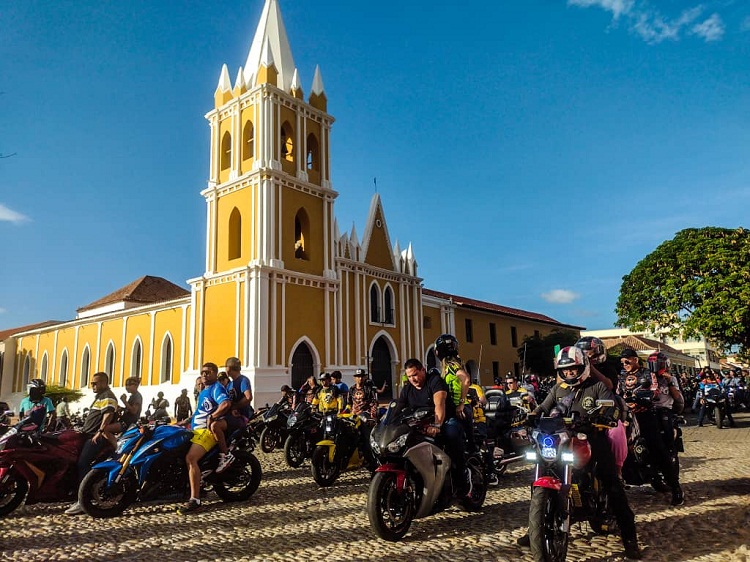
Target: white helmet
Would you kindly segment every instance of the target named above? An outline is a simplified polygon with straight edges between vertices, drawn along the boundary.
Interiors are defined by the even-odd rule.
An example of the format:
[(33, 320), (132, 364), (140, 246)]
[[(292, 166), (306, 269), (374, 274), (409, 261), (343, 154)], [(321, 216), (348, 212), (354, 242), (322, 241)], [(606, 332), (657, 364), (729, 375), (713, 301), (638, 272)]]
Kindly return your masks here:
[[(555, 368), (560, 376), (567, 385), (572, 386), (576, 386), (588, 376), (590, 372), (590, 367), (588, 358), (584, 352), (578, 347), (574, 346), (568, 346), (561, 349), (555, 360)], [(564, 369), (571, 369), (576, 368), (577, 374), (571, 377), (564, 377), (561, 372)]]

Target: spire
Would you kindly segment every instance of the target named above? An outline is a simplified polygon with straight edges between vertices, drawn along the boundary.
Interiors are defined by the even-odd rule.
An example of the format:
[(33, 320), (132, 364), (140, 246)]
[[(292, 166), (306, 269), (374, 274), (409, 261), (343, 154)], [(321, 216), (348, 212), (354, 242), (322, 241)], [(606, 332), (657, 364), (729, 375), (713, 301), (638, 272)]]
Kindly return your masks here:
[(319, 65), (316, 65), (312, 87), (311, 92), (313, 94), (319, 95), (324, 94), (324, 87)]
[(327, 111), (327, 99), (324, 88), (322, 77), (319, 66), (316, 65), (315, 71), (309, 102), (312, 106), (323, 111)]
[(222, 106), (230, 100), (232, 99), (232, 88), (227, 66), (226, 64), (223, 64), (219, 80), (215, 94), (215, 105), (217, 108)]
[(291, 92), (295, 97), (299, 99), (303, 99), (303, 92), (301, 87), (299, 78), (298, 69), (295, 68), (292, 80), (291, 87)]
[(261, 65), (269, 60), (275, 65), (278, 76), (278, 87), (288, 92), (290, 92), (295, 65), (277, 0), (266, 0), (257, 30), (254, 37), (244, 69), (246, 83), (251, 83)]
[(239, 95), (245, 92), (247, 88), (245, 83), (243, 70), (240, 66), (234, 85), (234, 94)]

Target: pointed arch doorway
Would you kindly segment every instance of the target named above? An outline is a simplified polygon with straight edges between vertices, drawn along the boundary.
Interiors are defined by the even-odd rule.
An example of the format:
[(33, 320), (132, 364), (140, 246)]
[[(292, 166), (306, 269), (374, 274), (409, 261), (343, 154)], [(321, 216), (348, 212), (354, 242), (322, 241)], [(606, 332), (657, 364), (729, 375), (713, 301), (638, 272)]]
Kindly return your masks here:
[(309, 346), (302, 341), (296, 348), (292, 357), (291, 382), (292, 387), (296, 390), (302, 386), (309, 376), (314, 375), (314, 360), (312, 352)]
[(384, 336), (380, 336), (373, 344), (372, 353), (372, 359), (370, 373), (373, 382), (377, 388), (381, 388), (384, 382), (387, 382), (388, 386), (383, 393), (379, 395), (380, 402), (389, 401), (393, 398), (393, 358), (389, 344)]

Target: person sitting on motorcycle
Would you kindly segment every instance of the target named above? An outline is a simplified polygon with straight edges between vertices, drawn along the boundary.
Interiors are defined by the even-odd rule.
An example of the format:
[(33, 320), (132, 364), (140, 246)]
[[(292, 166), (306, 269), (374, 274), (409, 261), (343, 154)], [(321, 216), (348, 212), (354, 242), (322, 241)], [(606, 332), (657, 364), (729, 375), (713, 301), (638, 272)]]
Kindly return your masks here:
[[(19, 418), (22, 419), (28, 416), (31, 418), (30, 422), (37, 426), (40, 433), (46, 429), (53, 430), (56, 424), (56, 410), (50, 398), (45, 396), (46, 390), (46, 383), (41, 379), (32, 379), (27, 386), (28, 394), (21, 402), (19, 409)], [(46, 419), (49, 414), (49, 420)]]
[(414, 409), (426, 407), (434, 408), (435, 416), (434, 423), (426, 429), (426, 434), (432, 437), (443, 435), (446, 451), (451, 460), (453, 477), (453, 481), (458, 486), (460, 495), (470, 495), (472, 490), (471, 477), (466, 467), (465, 457), (464, 437), (461, 424), (449, 422), (456, 417), (456, 408), (448, 401), (449, 387), (443, 378), (436, 374), (429, 375), (422, 363), (416, 357), (405, 361), (405, 371), (409, 384), (404, 385), (397, 400), (398, 409), (408, 407)]
[(354, 375), (354, 384), (349, 390), (346, 402), (346, 407), (350, 410), (352, 414), (357, 415), (364, 413), (370, 415), (373, 419), (377, 417), (379, 404), (377, 397), (377, 391), (372, 384), (367, 384), (367, 372), (363, 369), (356, 369)]
[(138, 389), (141, 380), (136, 377), (131, 377), (125, 380), (126, 389), (131, 393), (129, 398), (124, 392), (120, 397), (122, 404), (118, 409), (118, 420), (108, 425), (106, 430), (113, 448), (116, 447), (116, 439), (114, 434), (123, 432), (131, 425), (135, 423), (139, 420), (142, 408), (143, 400), (142, 396)]
[[(596, 404), (597, 400), (616, 400), (613, 392), (602, 382), (591, 377), (588, 358), (579, 347), (570, 346), (562, 348), (556, 358), (555, 367), (561, 381), (554, 386), (546, 398), (533, 412), (534, 416), (556, 412), (568, 416), (575, 412), (584, 417)], [(618, 523), (627, 558), (642, 558), (638, 544), (634, 514), (630, 507), (622, 483), (616, 476), (614, 458), (610, 445), (604, 433), (593, 427), (585, 432), (591, 447), (592, 455), (598, 466), (598, 474)]]
[(225, 362), (225, 369), (230, 379), (229, 383), (224, 385), (232, 404), (230, 411), (225, 416), (215, 416), (216, 420), (209, 426), (217, 442), (220, 452), (219, 462), (216, 472), (221, 473), (233, 463), (235, 459), (227, 447), (226, 435), (245, 427), (253, 414), (252, 401), (253, 397), (251, 384), (248, 378), (241, 374), (241, 363), (238, 357), (230, 357)]
[(312, 405), (318, 409), (322, 414), (336, 413), (337, 414), (344, 410), (344, 400), (336, 386), (333, 386), (331, 374), (325, 372), (320, 374), (319, 378), (321, 385), (312, 401)]
[[(659, 414), (654, 407), (636, 409), (633, 414), (637, 421), (641, 434), (644, 438), (657, 468), (662, 474), (667, 484), (672, 490), (672, 505), (676, 506), (684, 504), (684, 497), (679, 482), (677, 469), (672, 462), (667, 443), (662, 436), (662, 423), (659, 418)], [(654, 399), (660, 391), (655, 387), (656, 382), (649, 372), (643, 369), (636, 351), (630, 348), (625, 348), (620, 355), (623, 372), (623, 378), (635, 377), (639, 385), (649, 388), (654, 392)], [(630, 408), (632, 402), (628, 402), (628, 397), (624, 396)], [(671, 425), (666, 431), (673, 432)]]
[(194, 413), (191, 422), (193, 433), (190, 446), (185, 459), (188, 469), (191, 496), (189, 500), (177, 510), (178, 514), (186, 514), (201, 509), (201, 471), (198, 463), (202, 457), (216, 445), (217, 441), (209, 428), (214, 420), (229, 413), (232, 403), (224, 386), (218, 383), (218, 366), (214, 363), (208, 362), (203, 365), (201, 369), (203, 388), (199, 395)]
[[(700, 409), (698, 419), (698, 426), (703, 428), (703, 423), (705, 416), (707, 404), (705, 398), (708, 393), (711, 389), (718, 389), (723, 395), (724, 389), (716, 376), (713, 372), (709, 372), (699, 386), (699, 393)], [(725, 413), (730, 424), (733, 427), (737, 427), (727, 408), (725, 408)]]
[(533, 410), (537, 406), (533, 395), (524, 387), (519, 386), (518, 380), (510, 373), (506, 376), (506, 389), (505, 393), (511, 405), (514, 406), (521, 407), (529, 411)]
[(293, 407), (294, 402), (294, 398), (296, 393), (290, 386), (285, 384), (281, 386), (280, 390), (281, 394), (281, 400), (285, 400), (290, 408)]
[[(488, 438), (487, 419), (485, 409), (487, 402), (484, 391), (475, 378), (468, 390), (467, 396), (472, 409), (473, 429), (479, 443), (486, 443)], [(499, 484), (499, 480), (497, 475), (494, 470), (490, 470), (488, 476), (488, 484), (493, 485)], [(485, 461), (488, 468), (493, 466), (492, 447), (487, 447)]]
[(294, 398), (294, 401), (292, 407), (296, 408), (298, 402), (301, 400), (311, 404), (317, 393), (320, 387), (316, 378), (314, 375), (310, 375), (297, 392)]
[(468, 402), (467, 394), (470, 384), (469, 376), (464, 368), (458, 353), (458, 340), (450, 334), (443, 334), (436, 339), (435, 346), (435, 354), (442, 364), (442, 376), (449, 388), (449, 402), (455, 409), (455, 416), (451, 417), (448, 423), (461, 426), (471, 448), (475, 448), (473, 435), (472, 410)]

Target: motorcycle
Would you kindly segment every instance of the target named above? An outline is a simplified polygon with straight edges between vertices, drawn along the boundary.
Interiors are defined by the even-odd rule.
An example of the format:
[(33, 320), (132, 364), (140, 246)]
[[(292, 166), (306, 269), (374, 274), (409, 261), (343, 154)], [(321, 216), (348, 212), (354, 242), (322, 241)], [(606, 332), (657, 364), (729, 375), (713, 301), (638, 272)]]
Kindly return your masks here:
[(283, 398), (271, 406), (263, 415), (263, 428), (260, 434), (260, 444), (261, 450), (265, 453), (271, 453), (278, 447), (282, 447), (288, 435), (287, 422), (291, 410), (291, 406), (286, 398)]
[(75, 501), (78, 488), (77, 461), (87, 439), (86, 435), (74, 430), (66, 430), (55, 434), (39, 432), (38, 426), (28, 417), (16, 424), (0, 437), (0, 517), (10, 514), (24, 502), (27, 504)]
[[(78, 501), (86, 512), (93, 517), (104, 518), (119, 516), (135, 501), (172, 500), (185, 500), (189, 495), (188, 467), (184, 459), (191, 445), (192, 431), (176, 425), (144, 425), (131, 427), (119, 438), (115, 454), (111, 459), (95, 464), (81, 483), (78, 495)], [(215, 473), (219, 460), (218, 448), (214, 447), (200, 459), (201, 487), (207, 491), (211, 489), (225, 502), (244, 501), (250, 498), (259, 486), (262, 476), (261, 465), (253, 453), (255, 442), (252, 432), (246, 428), (236, 430), (228, 439), (228, 447), (236, 459), (223, 473)]]
[(716, 425), (717, 429), (724, 429), (724, 419), (726, 415), (727, 402), (726, 395), (720, 387), (715, 386), (710, 388), (706, 389), (703, 399), (705, 402), (706, 411), (709, 418), (715, 418)]
[(288, 435), (284, 445), (284, 453), (287, 464), (293, 468), (298, 468), (306, 459), (311, 458), (322, 432), (321, 425), (322, 415), (313, 409), (308, 402), (299, 402), (288, 418), (287, 423)]
[(506, 471), (509, 465), (525, 459), (525, 453), (531, 443), (526, 425), (528, 411), (517, 399), (508, 401), (503, 391), (490, 390), (486, 392), (487, 404), (485, 410), (485, 415), (487, 419), (487, 439), (483, 446), (492, 458), (492, 468), (497, 476), (502, 476)]
[(371, 527), (377, 536), (387, 541), (398, 541), (406, 535), (414, 519), (423, 518), (446, 509), (457, 501), (465, 511), (480, 511), (486, 497), (487, 485), (484, 465), (480, 452), (467, 453), (466, 466), (471, 471), (472, 485), (471, 495), (461, 497), (459, 493), (460, 486), (450, 477), (451, 459), (435, 439), (425, 434), (425, 429), (434, 419), (434, 412), (429, 408), (399, 410), (395, 401), (390, 405), (382, 420), (371, 433), (370, 445), (380, 464), (370, 483), (367, 500), (367, 512)]
[(527, 459), (535, 464), (534, 482), (532, 488), (528, 532), (533, 560), (548, 562), (563, 562), (566, 557), (571, 524), (576, 521), (587, 520), (596, 534), (614, 533), (617, 526), (605, 492), (598, 477), (596, 464), (592, 460), (592, 449), (585, 434), (579, 432), (585, 428), (608, 428), (617, 425), (611, 414), (615, 409), (615, 402), (611, 400), (599, 400), (594, 408), (583, 417), (541, 417), (532, 431), (533, 450), (526, 453)]
[(311, 473), (316, 483), (325, 487), (332, 485), (338, 477), (342, 471), (355, 469), (368, 465), (374, 470), (375, 462), (369, 449), (369, 443), (363, 441), (363, 426), (372, 422), (368, 415), (338, 414), (326, 414), (323, 423), (323, 439), (317, 443), (311, 459)]

